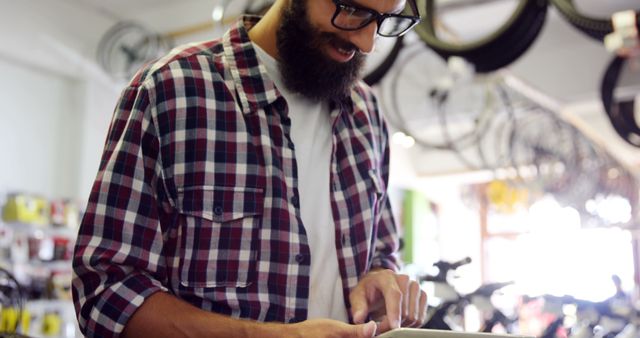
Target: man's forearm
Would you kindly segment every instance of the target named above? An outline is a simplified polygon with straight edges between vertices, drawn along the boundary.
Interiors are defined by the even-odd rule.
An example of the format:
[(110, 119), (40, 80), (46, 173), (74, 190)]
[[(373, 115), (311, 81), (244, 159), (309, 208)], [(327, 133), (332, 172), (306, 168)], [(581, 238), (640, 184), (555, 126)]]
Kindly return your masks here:
[(182, 337), (201, 337), (214, 338), (218, 337), (231, 338), (240, 337), (244, 338), (259, 337), (267, 338), (294, 337), (288, 330), (289, 325), (279, 324), (268, 324), (245, 320), (236, 319), (223, 315), (207, 312), (197, 308), (165, 292), (158, 292), (148, 298), (130, 319), (125, 328), (122, 337), (126, 338), (143, 337), (167, 338)]

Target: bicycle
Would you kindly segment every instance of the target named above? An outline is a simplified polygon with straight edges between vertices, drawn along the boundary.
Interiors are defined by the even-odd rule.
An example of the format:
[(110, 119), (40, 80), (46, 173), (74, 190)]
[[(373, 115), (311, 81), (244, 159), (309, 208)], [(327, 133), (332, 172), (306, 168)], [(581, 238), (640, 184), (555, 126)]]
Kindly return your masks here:
[(463, 259), (455, 262), (438, 261), (433, 265), (439, 269), (437, 275), (426, 275), (419, 278), (420, 282), (432, 282), (441, 288), (439, 293), (444, 296), (442, 303), (434, 308), (431, 309), (429, 318), (422, 328), (445, 330), (462, 330), (462, 325), (456, 325), (456, 322), (461, 323), (465, 308), (472, 305), (479, 309), (481, 313), (485, 315), (483, 323), (479, 331), (482, 332), (492, 332), (497, 325), (501, 325), (507, 332), (512, 332), (512, 326), (515, 321), (506, 315), (491, 302), (491, 296), (497, 291), (508, 285), (514, 284), (510, 282), (487, 283), (482, 285), (472, 292), (467, 294), (461, 294), (449, 282), (449, 275), (461, 266), (471, 263), (471, 259), (467, 257)]

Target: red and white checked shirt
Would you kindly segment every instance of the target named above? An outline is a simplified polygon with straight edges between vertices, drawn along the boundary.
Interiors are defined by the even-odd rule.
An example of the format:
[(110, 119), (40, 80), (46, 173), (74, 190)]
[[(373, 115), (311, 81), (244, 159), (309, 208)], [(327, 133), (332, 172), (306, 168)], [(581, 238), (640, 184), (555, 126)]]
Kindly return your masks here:
[[(306, 320), (310, 267), (310, 250), (300, 215), (296, 165), (286, 102), (258, 60), (247, 33), (258, 19), (245, 17), (219, 40), (182, 47), (140, 71), (124, 91), (114, 113), (99, 170), (79, 232), (73, 260), (73, 296), (81, 329), (87, 336), (104, 337), (118, 336), (131, 316), (147, 297), (158, 291), (166, 291), (202, 309), (239, 318), (290, 323)], [(398, 237), (386, 193), (389, 157), (388, 139), (385, 125), (371, 90), (362, 83), (357, 83), (348, 97), (334, 100), (331, 111), (333, 150), (330, 166), (331, 206), (335, 228), (336, 248), (347, 308), (349, 292), (372, 267), (397, 268)]]

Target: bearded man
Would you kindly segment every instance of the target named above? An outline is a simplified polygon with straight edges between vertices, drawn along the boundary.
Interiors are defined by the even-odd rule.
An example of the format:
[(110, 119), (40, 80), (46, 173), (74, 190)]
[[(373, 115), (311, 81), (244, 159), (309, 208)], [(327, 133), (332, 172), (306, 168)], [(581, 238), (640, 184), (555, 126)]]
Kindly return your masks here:
[(89, 337), (369, 337), (401, 326), (418, 327), (426, 320), (426, 296), (417, 283), (399, 272), (398, 235), (387, 196), (389, 149), (387, 129), (371, 89), (358, 79), (367, 53), (372, 52), (377, 36), (395, 37), (405, 33), (420, 20), (414, 0), (277, 0), (264, 17), (244, 17), (220, 39), (180, 47), (139, 71), (124, 90), (116, 108), (97, 175), (78, 236), (74, 254), (73, 295), (81, 331)]

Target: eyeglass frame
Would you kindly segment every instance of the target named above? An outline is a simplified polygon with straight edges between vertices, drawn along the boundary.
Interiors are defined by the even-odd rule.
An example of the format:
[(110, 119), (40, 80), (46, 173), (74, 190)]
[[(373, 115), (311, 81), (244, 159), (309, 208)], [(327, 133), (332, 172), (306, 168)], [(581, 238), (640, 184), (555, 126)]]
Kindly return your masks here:
[[(399, 14), (381, 13), (373, 9), (352, 4), (348, 4), (341, 0), (332, 0), (336, 6), (336, 10), (331, 20), (331, 24), (336, 28), (346, 31), (354, 31), (362, 29), (368, 25), (375, 21), (377, 24), (377, 28), (376, 33), (383, 37), (398, 37), (403, 35), (420, 23), (421, 19), (415, 0), (407, 0), (411, 8), (415, 15), (411, 16)], [(366, 21), (357, 28), (343, 28), (335, 24), (336, 19), (342, 10), (345, 10), (345, 6), (359, 10), (363, 10), (373, 15), (370, 20)], [(407, 19), (412, 20), (412, 24), (407, 27), (404, 31), (396, 35), (388, 35), (380, 33), (380, 29), (384, 20), (391, 17)]]

